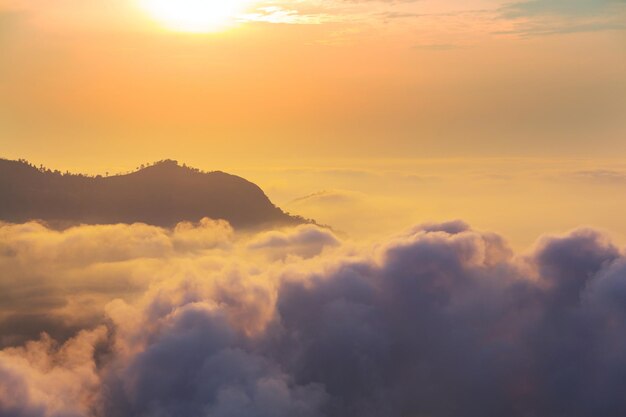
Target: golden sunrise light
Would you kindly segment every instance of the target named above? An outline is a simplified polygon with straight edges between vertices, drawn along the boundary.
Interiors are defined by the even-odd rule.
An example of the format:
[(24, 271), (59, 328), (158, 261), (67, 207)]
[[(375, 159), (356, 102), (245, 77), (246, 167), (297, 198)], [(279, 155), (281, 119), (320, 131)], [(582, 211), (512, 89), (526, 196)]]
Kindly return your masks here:
[(247, 0), (231, 0), (227, 1), (213, 0), (139, 0), (140, 6), (153, 18), (169, 29), (182, 32), (205, 33), (223, 30), (236, 22), (238, 14), (242, 13), (251, 1)]
[(0, 417), (626, 417), (626, 0), (0, 0)]

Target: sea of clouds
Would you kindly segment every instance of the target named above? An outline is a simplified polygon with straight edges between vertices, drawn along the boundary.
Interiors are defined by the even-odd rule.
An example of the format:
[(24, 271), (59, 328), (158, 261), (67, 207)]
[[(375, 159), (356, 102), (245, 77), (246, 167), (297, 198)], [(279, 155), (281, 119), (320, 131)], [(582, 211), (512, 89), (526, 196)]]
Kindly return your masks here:
[(462, 222), (420, 225), (376, 243), (343, 241), (328, 230), (311, 225), (245, 234), (233, 231), (227, 223), (205, 220), (197, 224), (182, 223), (172, 230), (145, 225), (80, 226), (59, 232), (37, 223), (0, 224), (0, 417), (447, 417), (581, 416), (606, 417), (626, 416), (626, 256), (601, 232), (581, 228), (561, 236), (545, 236), (528, 253), (514, 254), (500, 235), (473, 230)]

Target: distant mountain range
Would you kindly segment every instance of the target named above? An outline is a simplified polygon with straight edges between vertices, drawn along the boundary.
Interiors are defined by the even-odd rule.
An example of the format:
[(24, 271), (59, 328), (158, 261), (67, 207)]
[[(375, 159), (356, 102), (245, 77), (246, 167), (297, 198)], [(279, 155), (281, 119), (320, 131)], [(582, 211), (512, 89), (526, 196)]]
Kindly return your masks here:
[(10, 222), (23, 222), (31, 220), (42, 220), (55, 227), (63, 227), (80, 224), (144, 223), (166, 227), (170, 227), (181, 221), (197, 221), (204, 217), (227, 220), (236, 228), (253, 228), (269, 225), (290, 225), (308, 222), (299, 216), (291, 216), (275, 206), (258, 186), (240, 177), (219, 171), (206, 172), (180, 165), (172, 160), (161, 161), (128, 174), (109, 176), (88, 176), (52, 171), (43, 167), (38, 168), (23, 160), (15, 161), (0, 159), (0, 220)]

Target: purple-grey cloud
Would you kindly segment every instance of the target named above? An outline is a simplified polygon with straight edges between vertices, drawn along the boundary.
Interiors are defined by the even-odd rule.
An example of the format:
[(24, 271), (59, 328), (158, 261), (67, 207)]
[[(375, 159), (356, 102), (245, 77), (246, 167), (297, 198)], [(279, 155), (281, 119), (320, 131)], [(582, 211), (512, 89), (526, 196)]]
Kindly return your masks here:
[[(0, 416), (101, 417), (153, 416), (350, 417), (423, 415), (428, 416), (623, 416), (626, 412), (626, 357), (626, 256), (603, 234), (591, 229), (580, 229), (561, 236), (544, 236), (530, 252), (519, 256), (496, 234), (476, 231), (461, 221), (418, 226), (369, 246), (340, 241), (328, 231), (310, 226), (239, 237), (217, 222), (181, 226), (175, 232), (148, 226), (117, 226), (118, 239), (111, 239), (110, 230), (93, 227), (58, 233), (38, 226), (0, 225), (5, 250), (0, 250), (0, 283), (7, 288), (22, 289), (9, 297), (23, 306), (0, 306), (0, 313), (26, 311), (43, 301), (41, 311), (61, 321), (88, 308), (83, 299), (99, 295), (108, 301), (88, 321), (73, 322), (78, 330), (73, 337), (55, 340), (45, 334), (25, 342), (17, 338), (0, 352)], [(134, 250), (124, 259), (111, 249), (130, 241)], [(25, 295), (56, 281), (59, 285), (33, 299)], [(115, 268), (108, 281), (98, 281), (99, 269)], [(110, 289), (132, 281), (136, 287), (126, 293)], [(73, 257), (69, 247), (84, 246), (81, 258)], [(55, 326), (41, 319), (39, 331)], [(295, 256), (272, 256), (276, 249)], [(314, 250), (301, 254), (303, 246)]]

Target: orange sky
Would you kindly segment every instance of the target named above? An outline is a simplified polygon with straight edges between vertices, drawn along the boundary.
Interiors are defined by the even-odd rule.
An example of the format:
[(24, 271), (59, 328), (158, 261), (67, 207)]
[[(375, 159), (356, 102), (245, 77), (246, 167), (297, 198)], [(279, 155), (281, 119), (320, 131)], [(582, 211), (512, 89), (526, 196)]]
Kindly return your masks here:
[[(460, 188), (480, 158), (529, 158), (525, 172), (552, 170), (568, 174), (580, 172), (579, 158), (585, 158), (583, 166), (592, 171), (607, 170), (621, 176), (626, 147), (626, 9), (620, 0), (465, 0), (425, 0), (417, 2), (317, 0), (252, 2), (228, 29), (204, 33), (174, 32), (132, 0), (52, 1), (5, 0), (0, 2), (0, 157), (24, 158), (56, 168), (90, 173), (123, 171), (151, 161), (170, 157), (204, 169), (228, 169), (260, 183), (279, 204), (288, 204), (295, 198), (330, 189), (359, 193), (371, 180), (361, 179), (342, 184), (335, 176), (316, 178), (319, 169), (362, 169), (436, 178), (453, 164), (458, 174), (445, 190)], [(397, 219), (406, 222), (432, 217), (473, 215), (480, 221), (480, 200), (473, 209), (460, 200), (444, 199), (442, 189), (427, 195), (449, 203), (434, 204), (426, 211), (409, 210)], [(579, 221), (612, 227), (620, 222), (610, 213), (616, 178), (609, 177), (610, 185), (593, 188), (597, 201), (606, 203), (606, 211), (595, 211), (580, 200), (575, 212)], [(390, 198), (386, 182), (369, 205), (415, 207), (416, 201), (406, 193), (425, 193), (424, 189), (402, 190)], [(555, 228), (570, 227), (574, 220), (557, 225), (563, 202), (547, 191), (540, 205)], [(310, 167), (311, 176), (286, 184), (276, 170)], [(509, 207), (511, 215), (498, 224), (484, 223), (499, 230), (524, 217), (522, 211)], [(526, 194), (543, 180), (522, 175)], [(502, 192), (477, 182), (475, 186), (495, 200)], [(324, 217), (319, 208), (300, 205), (293, 209)], [(424, 167), (429, 158), (458, 161)], [(481, 170), (499, 176), (507, 165)], [(561, 161), (547, 169), (544, 161)], [(581, 194), (581, 185), (568, 196)]]
[[(193, 34), (170, 31), (150, 19), (133, 1), (7, 1), (0, 9), (0, 60), (0, 144), (5, 157), (25, 157), (51, 164), (87, 169), (95, 165), (127, 165), (164, 156), (193, 159), (203, 164), (261, 156), (275, 158), (406, 156), (560, 155), (613, 156), (626, 153), (626, 81), (626, 32), (620, 28), (625, 8), (608, 1), (582, 1), (576, 8), (561, 1), (539, 1), (546, 10), (529, 10), (525, 2), (504, 4), (497, 1), (350, 2), (346, 1), (270, 2), (273, 7), (291, 11), (287, 16), (306, 16), (305, 24), (245, 22), (223, 32)], [(271, 4), (257, 1), (250, 12)]]

